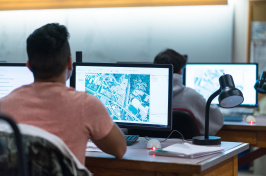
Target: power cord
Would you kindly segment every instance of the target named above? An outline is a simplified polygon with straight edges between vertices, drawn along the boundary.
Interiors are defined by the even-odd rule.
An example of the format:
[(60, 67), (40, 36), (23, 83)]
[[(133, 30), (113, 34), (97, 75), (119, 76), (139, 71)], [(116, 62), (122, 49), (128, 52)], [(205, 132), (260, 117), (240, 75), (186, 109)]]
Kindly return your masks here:
[[(176, 139), (180, 139), (184, 142), (188, 141), (186, 140), (185, 140), (183, 135), (182, 134), (182, 133), (177, 130), (175, 130), (171, 131), (171, 132), (168, 136), (167, 138), (162, 141), (159, 142), (164, 142), (168, 140), (173, 133), (176, 132), (179, 134), (181, 134), (179, 135), (183, 138), (178, 138)], [(146, 136), (145, 135), (145, 139), (146, 141), (150, 140), (150, 137)]]

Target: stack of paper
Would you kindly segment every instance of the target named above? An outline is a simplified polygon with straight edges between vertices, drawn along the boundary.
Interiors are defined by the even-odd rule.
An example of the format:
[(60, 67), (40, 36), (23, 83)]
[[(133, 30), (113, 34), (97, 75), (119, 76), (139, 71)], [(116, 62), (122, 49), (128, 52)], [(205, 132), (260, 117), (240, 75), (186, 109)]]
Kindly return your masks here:
[(176, 143), (165, 148), (156, 150), (154, 151), (150, 151), (149, 154), (153, 154), (165, 156), (172, 156), (190, 158), (195, 158), (212, 154), (220, 152), (224, 150), (224, 148), (222, 147), (205, 146), (199, 145), (195, 145), (188, 143)]
[(102, 150), (97, 147), (92, 141), (89, 141), (87, 144), (86, 148), (86, 152), (102, 152)]

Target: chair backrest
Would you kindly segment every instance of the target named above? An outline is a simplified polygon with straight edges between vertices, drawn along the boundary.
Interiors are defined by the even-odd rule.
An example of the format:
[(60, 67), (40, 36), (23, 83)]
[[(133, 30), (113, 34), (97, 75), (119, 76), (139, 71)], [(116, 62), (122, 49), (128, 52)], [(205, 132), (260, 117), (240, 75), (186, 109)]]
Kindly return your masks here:
[[(64, 175), (71, 176), (88, 176), (92, 175), (78, 160), (61, 139), (54, 135), (36, 127), (28, 125), (18, 125), (22, 135), (22, 139), (25, 147), (25, 152), (28, 158), (27, 165), (31, 176), (47, 175), (52, 176)], [(16, 145), (14, 141), (14, 134), (9, 130), (4, 129), (0, 126), (0, 138), (1, 142), (4, 147), (1, 152), (0, 157), (0, 175), (3, 176), (18, 175), (17, 156), (17, 149)]]
[(172, 130), (178, 130), (183, 135), (185, 139), (192, 139), (192, 137), (201, 135), (200, 134), (200, 132), (198, 124), (196, 119), (191, 111), (185, 108), (173, 108), (173, 113), (172, 118), (173, 116), (172, 123)]
[[(172, 131), (176, 130), (180, 132), (183, 135), (184, 139), (192, 139), (192, 137), (201, 135), (200, 134), (200, 133), (197, 121), (193, 114), (190, 110), (183, 108), (173, 108), (172, 115)], [(128, 129), (128, 134), (136, 134), (142, 137), (146, 136), (151, 137), (156, 137), (167, 138), (171, 132), (171, 131), (160, 131), (146, 130)], [(182, 137), (179, 133), (175, 132), (173, 132), (169, 138), (182, 138)]]

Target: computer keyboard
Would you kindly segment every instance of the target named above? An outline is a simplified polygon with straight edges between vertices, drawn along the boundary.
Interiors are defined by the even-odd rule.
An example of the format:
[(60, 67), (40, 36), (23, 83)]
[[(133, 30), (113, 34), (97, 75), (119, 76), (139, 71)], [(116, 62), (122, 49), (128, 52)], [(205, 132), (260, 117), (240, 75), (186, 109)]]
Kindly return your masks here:
[(125, 135), (126, 141), (127, 146), (129, 146), (135, 143), (139, 137), (139, 135)]
[(230, 121), (241, 122), (243, 120), (243, 116), (241, 115), (224, 115), (224, 121)]
[(230, 115), (232, 114), (237, 115), (241, 115), (245, 114), (246, 115), (250, 115), (254, 114), (254, 111), (256, 111), (252, 108), (238, 107), (234, 107), (236, 108), (219, 108), (222, 113), (226, 115)]

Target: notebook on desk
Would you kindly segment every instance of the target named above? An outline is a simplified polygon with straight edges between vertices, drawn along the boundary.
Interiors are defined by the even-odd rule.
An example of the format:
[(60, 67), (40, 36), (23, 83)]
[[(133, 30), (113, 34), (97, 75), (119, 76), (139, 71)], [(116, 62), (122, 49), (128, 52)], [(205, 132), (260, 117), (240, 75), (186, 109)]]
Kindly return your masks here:
[(190, 158), (196, 158), (204, 156), (222, 152), (225, 149), (222, 147), (204, 146), (199, 145), (195, 145), (188, 143), (176, 143), (165, 148), (156, 150), (154, 151), (150, 151), (149, 154), (151, 155), (156, 154), (154, 155), (167, 156), (177, 157)]

